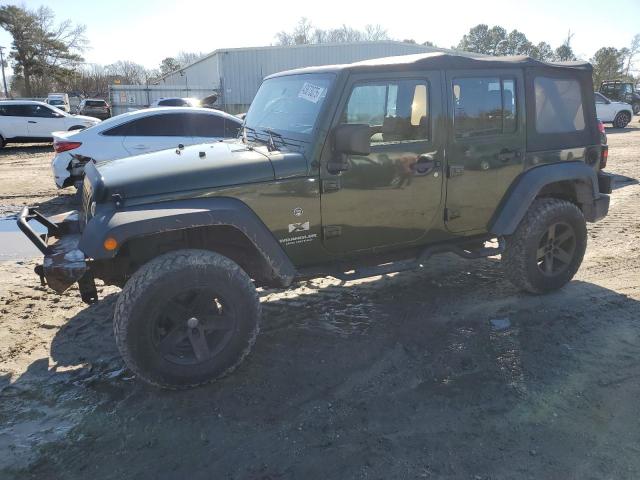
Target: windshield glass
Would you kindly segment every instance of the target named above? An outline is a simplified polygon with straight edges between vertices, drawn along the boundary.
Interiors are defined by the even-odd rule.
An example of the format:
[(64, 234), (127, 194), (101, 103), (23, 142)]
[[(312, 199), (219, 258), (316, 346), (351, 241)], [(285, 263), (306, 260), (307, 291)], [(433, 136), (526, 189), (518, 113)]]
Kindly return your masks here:
[(269, 130), (277, 132), (283, 135), (294, 134), (305, 136), (311, 134), (316, 122), (319, 113), (334, 79), (334, 74), (300, 74), (273, 78), (266, 81), (262, 84), (247, 113), (245, 120), (246, 127), (257, 130)]

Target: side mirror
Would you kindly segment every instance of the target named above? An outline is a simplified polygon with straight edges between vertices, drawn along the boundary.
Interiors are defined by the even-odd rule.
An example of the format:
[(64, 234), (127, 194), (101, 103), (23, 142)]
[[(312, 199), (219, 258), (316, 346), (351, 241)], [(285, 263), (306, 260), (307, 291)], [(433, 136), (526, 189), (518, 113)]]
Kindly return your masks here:
[(339, 154), (350, 155), (369, 155), (371, 151), (370, 145), (371, 137), (370, 127), (366, 124), (343, 124), (338, 126), (334, 130), (334, 151)]

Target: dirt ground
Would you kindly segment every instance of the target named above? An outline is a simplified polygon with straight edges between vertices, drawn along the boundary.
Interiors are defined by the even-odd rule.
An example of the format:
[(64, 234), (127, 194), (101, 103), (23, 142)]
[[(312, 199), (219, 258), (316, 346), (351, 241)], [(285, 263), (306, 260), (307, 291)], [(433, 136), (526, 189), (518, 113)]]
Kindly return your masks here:
[[(111, 323), (117, 288), (99, 288), (103, 300), (89, 308), (81, 303), (76, 289), (59, 296), (40, 286), (32, 271), (35, 260), (0, 262), (0, 477), (4, 479), (119, 479), (124, 478), (257, 479), (358, 478), (387, 479), (636, 479), (640, 477), (640, 184), (640, 126), (637, 116), (630, 128), (609, 131), (609, 171), (619, 175), (608, 218), (590, 226), (587, 255), (576, 279), (559, 292), (544, 296), (523, 295), (502, 278), (498, 258), (469, 262), (450, 256), (435, 258), (421, 271), (368, 279), (343, 285), (331, 278), (317, 279), (288, 292), (263, 292), (263, 329), (252, 354), (232, 376), (213, 385), (186, 392), (164, 392), (142, 385), (123, 367), (113, 339)], [(9, 147), (0, 153), (0, 214), (12, 213), (23, 204), (39, 203), (49, 214), (70, 206), (71, 191), (56, 192), (49, 169), (50, 147)]]

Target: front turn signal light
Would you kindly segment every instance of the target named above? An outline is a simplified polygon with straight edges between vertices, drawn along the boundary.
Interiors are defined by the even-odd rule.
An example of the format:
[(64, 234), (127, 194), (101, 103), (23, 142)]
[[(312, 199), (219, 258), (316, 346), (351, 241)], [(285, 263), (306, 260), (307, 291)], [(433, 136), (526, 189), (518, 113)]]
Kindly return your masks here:
[(106, 251), (112, 251), (114, 250), (118, 247), (118, 243), (117, 240), (111, 237), (109, 237), (104, 240), (103, 245)]

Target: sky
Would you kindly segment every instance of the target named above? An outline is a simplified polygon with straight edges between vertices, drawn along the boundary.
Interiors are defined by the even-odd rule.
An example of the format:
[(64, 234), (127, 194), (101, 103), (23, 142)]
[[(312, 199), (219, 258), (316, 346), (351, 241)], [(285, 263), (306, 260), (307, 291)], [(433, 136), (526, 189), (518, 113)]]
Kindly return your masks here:
[[(312, 0), (304, 2), (297, 0), (246, 0), (230, 3), (207, 0), (20, 0), (1, 4), (15, 4), (33, 9), (45, 4), (54, 11), (59, 22), (65, 19), (85, 25), (90, 47), (84, 54), (86, 63), (110, 64), (118, 60), (130, 60), (150, 68), (157, 68), (163, 58), (176, 55), (179, 51), (208, 52), (222, 48), (271, 45), (278, 30), (291, 31), (301, 17), (307, 17), (315, 27), (328, 29), (344, 24), (361, 29), (367, 24), (380, 24), (393, 39), (413, 38), (419, 43), (429, 40), (441, 47), (453, 47), (470, 28), (480, 23), (502, 26), (508, 30), (517, 29), (535, 43), (545, 41), (555, 48), (563, 42), (570, 29), (574, 51), (580, 58), (589, 59), (598, 48), (605, 46), (621, 48), (629, 45), (633, 36), (640, 32), (640, 0), (615, 0), (615, 9), (604, 8), (604, 0), (447, 0), (431, 0), (383, 2), (379, 0), (360, 1), (352, 0)], [(0, 30), (0, 46), (10, 47), (11, 38), (7, 32)]]

